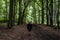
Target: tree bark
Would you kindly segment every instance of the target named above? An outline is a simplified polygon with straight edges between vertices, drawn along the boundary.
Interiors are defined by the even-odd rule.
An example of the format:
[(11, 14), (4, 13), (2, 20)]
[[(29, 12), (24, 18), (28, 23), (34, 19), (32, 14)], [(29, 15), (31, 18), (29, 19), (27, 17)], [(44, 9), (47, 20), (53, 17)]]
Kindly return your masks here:
[(34, 3), (34, 7), (33, 5), (34, 11), (34, 23), (37, 23), (36, 13), (35, 2)]
[(22, 22), (21, 18), (22, 14), (21, 9), (21, 4), (22, 0), (19, 0), (19, 16), (18, 21), (18, 25), (21, 24), (21, 20)]
[(43, 0), (42, 1), (42, 24), (44, 24), (44, 7)]
[(24, 9), (21, 16), (21, 24), (22, 24), (24, 19), (25, 11), (28, 6), (30, 2), (30, 0), (26, 3), (24, 3)]
[(40, 25), (40, 10), (38, 10), (39, 14), (38, 17), (38, 21)]
[(13, 5), (13, 25), (15, 25), (15, 21), (16, 9), (16, 0), (14, 0)]
[(58, 1), (58, 8), (57, 19), (57, 26), (59, 29), (59, 0)]
[(8, 26), (8, 28), (12, 28), (13, 24), (13, 0), (10, 0), (10, 3), (9, 14)]
[(49, 23), (49, 18), (48, 15), (49, 17), (48, 10), (49, 10), (48, 7), (48, 0), (46, 0), (46, 14), (47, 24), (48, 27)]
[(50, 26), (53, 26), (53, 0), (50, 0)]
[(6, 1), (6, 21), (7, 19), (7, 13), (8, 15), (7, 8), (7, 0)]

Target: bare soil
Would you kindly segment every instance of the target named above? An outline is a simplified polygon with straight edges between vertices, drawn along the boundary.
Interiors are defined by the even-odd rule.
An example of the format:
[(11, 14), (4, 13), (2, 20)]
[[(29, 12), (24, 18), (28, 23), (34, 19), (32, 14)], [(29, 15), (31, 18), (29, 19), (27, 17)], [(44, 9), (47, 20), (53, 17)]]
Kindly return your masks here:
[(60, 29), (54, 29), (48, 26), (44, 25), (33, 25), (32, 30), (29, 32), (27, 28), (27, 25), (25, 24), (21, 24), (23, 25), (15, 26), (11, 29), (1, 29), (0, 27), (0, 40), (60, 40)]

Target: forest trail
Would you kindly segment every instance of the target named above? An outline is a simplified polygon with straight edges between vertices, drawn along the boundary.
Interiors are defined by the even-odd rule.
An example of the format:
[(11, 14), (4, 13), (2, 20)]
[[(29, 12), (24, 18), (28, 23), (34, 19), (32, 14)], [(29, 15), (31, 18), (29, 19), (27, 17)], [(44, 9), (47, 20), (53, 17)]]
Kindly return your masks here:
[(51, 33), (44, 29), (42, 28), (44, 27), (40, 26), (33, 25), (31, 32), (30, 33), (27, 29), (27, 25), (23, 24), (23, 25), (16, 26), (11, 29), (6, 29), (0, 30), (0, 40), (60, 40), (60, 36), (56, 35), (55, 35), (52, 33)]

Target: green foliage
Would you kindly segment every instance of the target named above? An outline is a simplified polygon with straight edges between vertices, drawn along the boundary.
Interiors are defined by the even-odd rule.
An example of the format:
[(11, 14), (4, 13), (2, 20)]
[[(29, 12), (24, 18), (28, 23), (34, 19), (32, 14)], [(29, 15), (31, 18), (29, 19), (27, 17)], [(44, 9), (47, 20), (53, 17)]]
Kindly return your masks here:
[[(21, 2), (21, 10), (23, 12), (24, 8), (26, 9), (25, 12), (24, 12), (25, 14), (24, 14), (24, 22), (28, 23), (29, 21), (32, 21), (33, 24), (35, 21), (34, 21), (34, 17), (33, 16), (34, 16), (34, 13), (35, 11), (34, 11), (34, 3), (35, 3), (35, 9), (36, 9), (36, 20), (37, 20), (37, 25), (39, 22), (38, 20), (39, 20), (39, 13), (40, 13), (40, 24), (42, 20), (42, 0), (22, 0), (22, 2)], [(0, 0), (0, 22), (1, 20), (8, 20), (9, 19), (9, 16), (8, 15), (9, 15), (9, 6), (10, 4), (9, 4), (10, 0)], [(58, 0), (53, 0), (53, 5), (54, 5), (53, 7), (55, 7), (53, 8), (54, 10), (53, 10), (53, 13), (55, 13), (56, 14), (58, 9)], [(19, 16), (19, 0), (16, 0), (18, 2), (16, 3), (16, 16), (15, 17), (16, 20), (15, 21), (17, 22), (18, 19), (18, 16)], [(44, 24), (46, 24), (46, 0), (43, 0), (44, 3), (43, 4), (45, 5), (43, 7), (44, 8)], [(50, 9), (50, 6), (49, 5), (50, 5), (50, 0), (48, 0), (48, 9)], [(25, 8), (25, 6), (27, 5), (27, 8)], [(59, 7), (59, 12), (60, 12), (60, 7)], [(60, 18), (60, 15), (59, 15), (59, 18)], [(6, 7), (6, 5), (8, 6)], [(31, 2), (29, 3), (29, 2)], [(6, 18), (8, 18), (6, 19)], [(60, 21), (60, 19), (59, 20)], [(57, 24), (57, 23), (55, 25)], [(56, 13), (55, 12), (56, 12)], [(6, 16), (7, 15), (7, 16)]]

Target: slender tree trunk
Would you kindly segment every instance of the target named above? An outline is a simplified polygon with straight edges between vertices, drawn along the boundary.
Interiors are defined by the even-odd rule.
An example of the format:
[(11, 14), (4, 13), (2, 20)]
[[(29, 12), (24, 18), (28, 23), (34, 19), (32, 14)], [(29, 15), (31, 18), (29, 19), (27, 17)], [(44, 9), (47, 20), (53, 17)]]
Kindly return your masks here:
[(50, 0), (50, 26), (53, 26), (53, 0)]
[(58, 8), (57, 19), (57, 26), (59, 29), (59, 0), (58, 1)]
[(37, 12), (39, 12), (38, 21), (40, 25), (40, 10)]
[(57, 4), (56, 0), (53, 1), (56, 3), (53, 3), (53, 25), (56, 26), (57, 19), (56, 15), (57, 17), (57, 12), (58, 8), (57, 10)]
[(9, 15), (8, 26), (8, 28), (12, 28), (13, 24), (13, 0), (10, 0), (10, 4)]
[(46, 0), (46, 13), (47, 25), (49, 25), (49, 18), (48, 15), (49, 17), (48, 10), (49, 10), (48, 7), (48, 0)]
[(37, 22), (36, 18), (37, 19), (36, 17), (36, 13), (35, 2), (34, 3), (34, 7), (33, 5), (34, 11), (34, 23), (38, 23)]
[(15, 25), (15, 21), (16, 9), (16, 0), (14, 0), (13, 5), (13, 25)]
[(25, 11), (26, 10), (26, 6), (23, 11), (23, 13), (21, 19), (21, 25), (23, 23)]
[(42, 24), (44, 24), (44, 7), (43, 0), (42, 1)]
[(4, 22), (7, 22), (7, 0), (5, 1), (5, 5), (4, 16)]
[(18, 21), (18, 25), (21, 24), (21, 20), (22, 22), (21, 18), (22, 14), (21, 9), (21, 4), (22, 0), (19, 0), (19, 16)]
[(21, 25), (23, 23), (25, 12), (26, 9), (30, 3), (30, 0), (26, 3), (24, 3), (24, 9), (22, 13), (21, 20)]
[(8, 15), (7, 8), (7, 0), (6, 1), (6, 21), (7, 19), (7, 13)]

